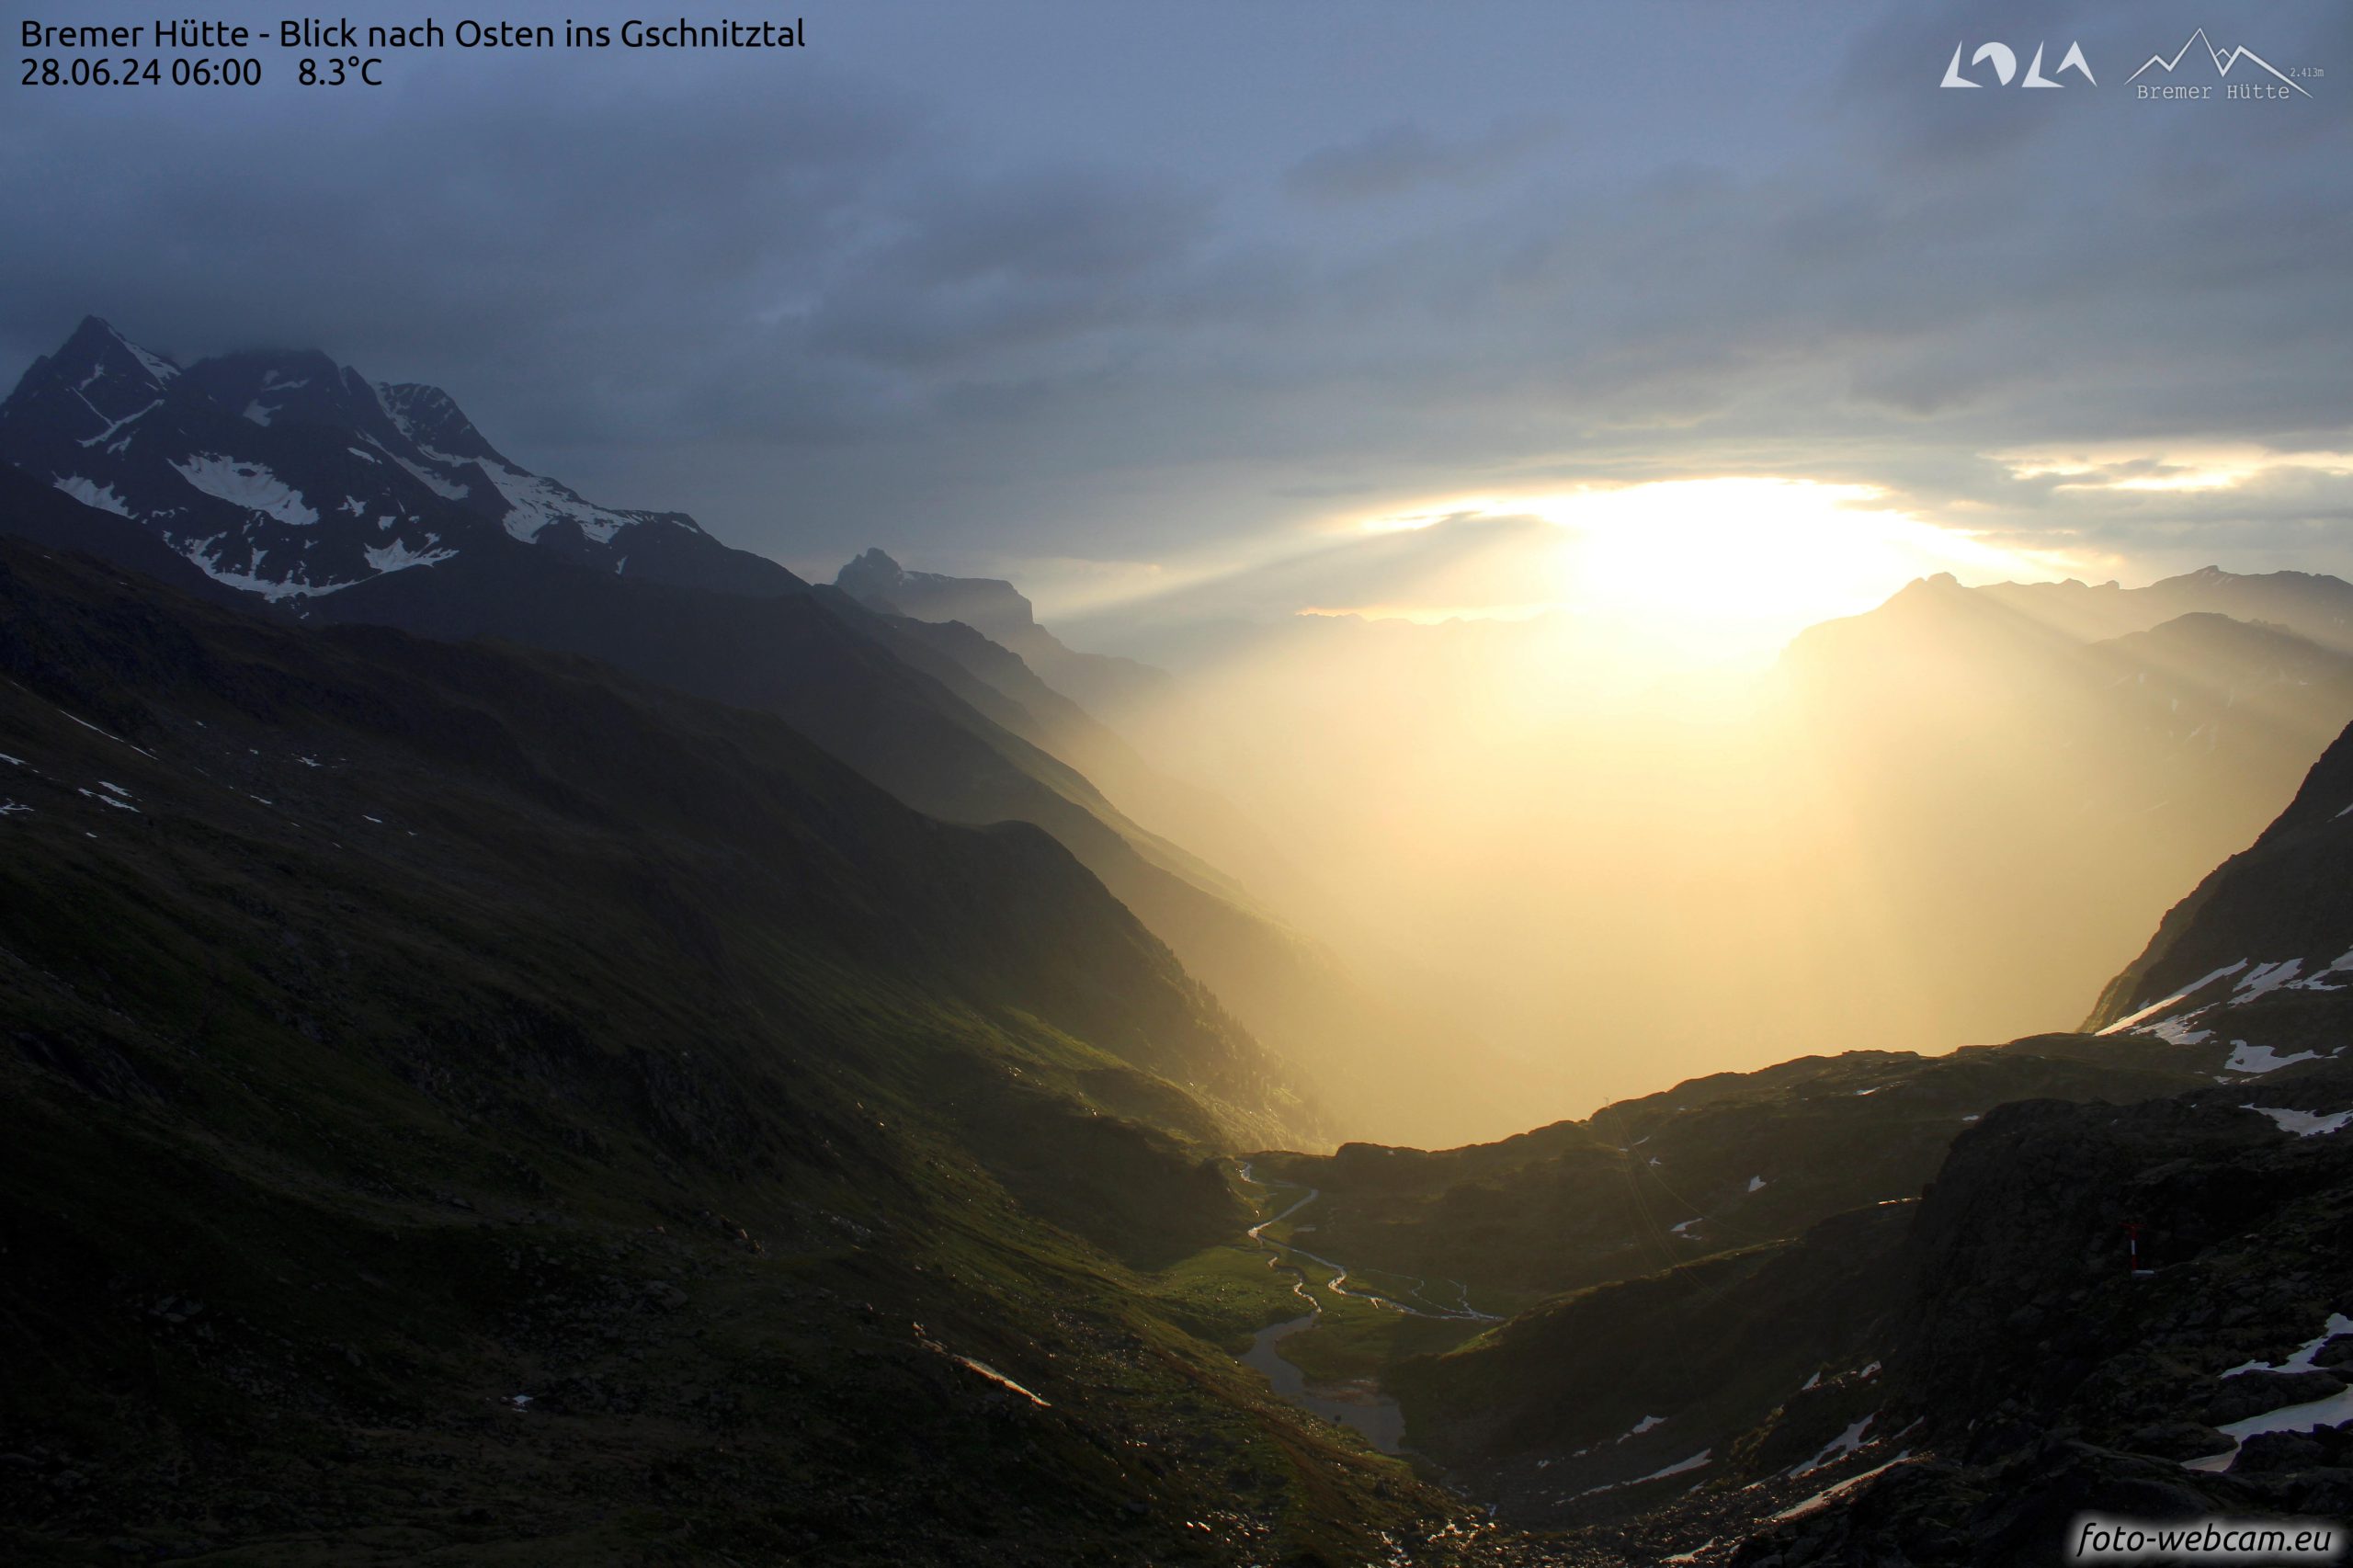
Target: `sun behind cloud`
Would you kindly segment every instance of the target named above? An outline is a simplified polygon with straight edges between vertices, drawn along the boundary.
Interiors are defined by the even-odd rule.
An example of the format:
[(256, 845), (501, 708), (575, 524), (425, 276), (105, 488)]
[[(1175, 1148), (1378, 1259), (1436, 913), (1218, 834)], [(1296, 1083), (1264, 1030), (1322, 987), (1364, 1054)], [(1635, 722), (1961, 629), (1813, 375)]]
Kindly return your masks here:
[(1319, 612), (1404, 619), (1520, 619), (1547, 610), (1636, 636), (1698, 664), (1753, 664), (1766, 659), (1809, 623), (1865, 611), (1913, 579), (1946, 572), (1966, 583), (2052, 579), (2070, 574), (2074, 562), (2061, 554), (2006, 548), (1970, 531), (1925, 520), (1876, 486), (1776, 477), (1726, 476), (1450, 500), (1363, 520), (1358, 527), (1373, 535), (1484, 519), (1535, 517), (1552, 526), (1554, 536), (1514, 562), (1506, 591), (1490, 603), (1466, 603), (1459, 593), (1393, 597), (1388, 604), (1313, 607)]

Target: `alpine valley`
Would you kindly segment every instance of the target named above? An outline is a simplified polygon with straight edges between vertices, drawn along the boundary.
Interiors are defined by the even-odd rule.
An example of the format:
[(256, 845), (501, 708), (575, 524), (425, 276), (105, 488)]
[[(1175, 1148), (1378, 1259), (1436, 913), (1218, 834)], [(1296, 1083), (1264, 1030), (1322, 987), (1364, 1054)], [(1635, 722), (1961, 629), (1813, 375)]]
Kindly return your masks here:
[[(1870, 614), (1813, 628), (1782, 658), (1781, 687), (1867, 788), (1856, 813), (1915, 922), (1971, 879), (1996, 889), (1951, 923), (1949, 983), (2023, 969), (2047, 1032), (1954, 1050), (1853, 1049), (1688, 1079), (1495, 1140), (1435, 1150), (1372, 1140), (1398, 1100), (1468, 1118), (1510, 1053), (1457, 1020), (1417, 964), (1325, 929), (1244, 780), (1199, 778), (1172, 737), (1216, 722), (1179, 674), (1072, 647), (1006, 583), (915, 571), (874, 549), (814, 584), (673, 512), (608, 509), (507, 458), (436, 387), (379, 384), (318, 353), (247, 353), (179, 365), (88, 319), (0, 406), (0, 1554), (24, 1563), (1961, 1564), (2062, 1562), (2076, 1517), (2346, 1519), (2353, 1489), (2353, 586), (2331, 577), (2200, 573), (2138, 588), (1918, 582)], [(1674, 998), (1631, 985), (1590, 995), (1592, 1033), (1639, 1071), (1641, 1008)], [(1974, 812), (1995, 852), (1927, 828)], [(2029, 766), (1972, 773), (1993, 734)], [(1927, 693), (1890, 671), (1966, 670)]]

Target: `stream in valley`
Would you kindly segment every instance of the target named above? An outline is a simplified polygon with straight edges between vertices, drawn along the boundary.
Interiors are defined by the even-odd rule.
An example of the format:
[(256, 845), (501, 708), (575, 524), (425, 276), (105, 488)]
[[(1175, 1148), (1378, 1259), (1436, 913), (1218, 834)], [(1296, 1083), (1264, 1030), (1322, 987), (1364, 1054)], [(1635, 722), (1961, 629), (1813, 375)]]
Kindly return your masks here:
[(1293, 1276), (1293, 1290), (1308, 1309), (1304, 1314), (1258, 1330), (1242, 1362), (1266, 1376), (1278, 1397), (1357, 1431), (1382, 1453), (1404, 1452), (1404, 1416), (1398, 1405), (1370, 1378), (1339, 1384), (1311, 1384), (1302, 1370), (1279, 1353), (1283, 1341), (1315, 1325), (1323, 1312), (1308, 1266), (1331, 1271), (1320, 1288), (1336, 1296), (1354, 1297), (1379, 1309), (1420, 1316), (1480, 1321), (1498, 1321), (1470, 1307), (1464, 1291), (1461, 1307), (1420, 1307), (1367, 1290), (1350, 1288), (1347, 1266), (1262, 1233), (1318, 1199), (1321, 1190), (1258, 1178), (1246, 1162), (1240, 1170), (1243, 1180), (1257, 1187), (1299, 1189), (1304, 1196), (1245, 1233), (1253, 1244), (1268, 1253), (1268, 1267)]

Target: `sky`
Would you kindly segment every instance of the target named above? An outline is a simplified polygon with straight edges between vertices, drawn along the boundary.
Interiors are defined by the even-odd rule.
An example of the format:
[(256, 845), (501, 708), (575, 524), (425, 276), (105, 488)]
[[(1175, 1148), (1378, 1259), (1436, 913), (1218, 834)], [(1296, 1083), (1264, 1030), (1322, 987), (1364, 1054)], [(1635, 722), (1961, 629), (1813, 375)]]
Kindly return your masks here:
[[(688, 509), (718, 535), (823, 578), (870, 544), (923, 569), (1008, 575), (1100, 642), (1138, 619), (1345, 611), (1508, 616), (1563, 606), (1631, 616), (1770, 601), (1747, 647), (1871, 602), (1920, 574), (2146, 579), (2203, 564), (2353, 572), (2352, 11), (2342, 5), (1783, 4), (1199, 0), (1184, 6), (1081, 0), (802, 0), (809, 47), (747, 56), (447, 51), (391, 60), (382, 88), (301, 89), (275, 73), (259, 89), (13, 89), (0, 102), (0, 375), (11, 379), (89, 312), (182, 359), (244, 347), (317, 347), (376, 377), (443, 385), (511, 456), (609, 504)], [(2126, 77), (2197, 30), (2307, 76), (2288, 101), (2143, 101)], [(1989, 42), (2082, 50), (2097, 85), (2062, 73), (2063, 89), (1939, 88), (1949, 58)], [(205, 14), (271, 24), (279, 9), (226, 0)], [(355, 20), (416, 21), (429, 7), (353, 6)], [(2222, 85), (2197, 48), (2166, 80)], [(56, 10), (51, 20), (113, 20), (104, 1)], [(689, 19), (768, 12), (685, 0)]]

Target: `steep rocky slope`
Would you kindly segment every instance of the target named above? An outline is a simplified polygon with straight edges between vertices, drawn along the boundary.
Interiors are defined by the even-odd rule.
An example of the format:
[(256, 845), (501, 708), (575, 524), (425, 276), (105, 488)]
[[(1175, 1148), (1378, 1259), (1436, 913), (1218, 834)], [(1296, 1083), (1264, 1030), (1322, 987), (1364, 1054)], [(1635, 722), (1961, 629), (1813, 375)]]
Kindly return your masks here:
[(2108, 987), (2086, 1026), (2115, 1034), (2227, 1043), (2235, 1061), (2255, 1066), (2343, 1050), (2347, 1010), (2338, 993), (2353, 983), (2353, 737), (2340, 737), (2313, 766), (2295, 801), (2246, 849), (2222, 865), (2167, 915), (2145, 951)]
[(209, 582), (314, 621), (393, 625), (440, 638), (492, 636), (595, 657), (680, 689), (777, 713), (910, 805), (952, 821), (1036, 823), (1067, 846), (1220, 994), (1296, 1061), (1329, 1049), (1343, 1031), (1322, 1004), (1326, 960), (1258, 905), (1233, 877), (1125, 813), (1083, 769), (1104, 765), (1137, 789), (1152, 776), (1128, 750), (1040, 681), (1011, 678), (1021, 661), (1002, 650), (945, 647), (910, 621), (871, 610), (846, 593), (813, 588), (774, 562), (722, 544), (685, 514), (605, 507), (506, 457), (441, 388), (376, 382), (313, 350), (235, 354), (180, 367), (89, 317), (0, 403), (0, 459), (91, 508), (94, 535), (137, 526), (165, 548), (155, 570)]
[(1236, 1205), (1206, 1157), (1281, 1113), (1280, 1073), (1067, 854), (1034, 828), (957, 828), (918, 816), (766, 716), (715, 708), (575, 660), (353, 630), (277, 628), (25, 546), (0, 542), (0, 971), (9, 1137), (0, 1142), (0, 1337), (15, 1370), (0, 1401), (6, 1553), (22, 1562), (229, 1552), (247, 1561), (709, 1561), (723, 1556), (888, 1562), (1348, 1553), (1450, 1527), (1455, 1506), (1291, 1412), (1163, 1310), (1154, 1270), (1238, 1224)]
[(1733, 1556), (1741, 1564), (2062, 1562), (2084, 1512), (2178, 1523), (2212, 1516), (2324, 1524), (2353, 1517), (2353, 1430), (2344, 1371), (2353, 1350), (2353, 1282), (2340, 1242), (2353, 1215), (2353, 1143), (2312, 1128), (2347, 1119), (2268, 1114), (2353, 1106), (2353, 1075), (2330, 1066), (2250, 1094), (2235, 1085), (2123, 1108), (2029, 1104), (2006, 1108), (1956, 1144), (1894, 1261), (1902, 1288), (1881, 1420), (1888, 1439), (1868, 1446), (1851, 1466), (1891, 1469), (1840, 1502), (1773, 1525)]

